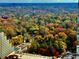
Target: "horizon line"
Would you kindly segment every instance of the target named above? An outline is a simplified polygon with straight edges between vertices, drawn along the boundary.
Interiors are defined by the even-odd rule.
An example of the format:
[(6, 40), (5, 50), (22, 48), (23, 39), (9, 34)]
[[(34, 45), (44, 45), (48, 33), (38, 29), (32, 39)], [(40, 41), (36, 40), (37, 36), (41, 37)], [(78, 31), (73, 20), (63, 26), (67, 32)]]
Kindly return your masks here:
[[(77, 2), (50, 2), (52, 3), (79, 3)], [(20, 3), (22, 2), (8, 2), (7, 3)], [(0, 4), (6, 3), (7, 2), (5, 2), (0, 2), (0, 3), (2, 3)], [(49, 3), (49, 2), (45, 2), (48, 3)], [(24, 3), (24, 2), (23, 1), (23, 3)], [(28, 2), (27, 1), (27, 3), (28, 3)]]

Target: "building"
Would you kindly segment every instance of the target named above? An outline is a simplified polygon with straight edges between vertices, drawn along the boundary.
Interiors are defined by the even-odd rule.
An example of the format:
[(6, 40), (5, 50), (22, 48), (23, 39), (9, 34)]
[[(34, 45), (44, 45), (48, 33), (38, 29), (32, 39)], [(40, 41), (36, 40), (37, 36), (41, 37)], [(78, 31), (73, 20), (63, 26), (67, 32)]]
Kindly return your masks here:
[(12, 52), (13, 52), (13, 48), (9, 42), (9, 39), (8, 41), (6, 36), (5, 36), (4, 32), (1, 32), (0, 35), (0, 57), (3, 58)]

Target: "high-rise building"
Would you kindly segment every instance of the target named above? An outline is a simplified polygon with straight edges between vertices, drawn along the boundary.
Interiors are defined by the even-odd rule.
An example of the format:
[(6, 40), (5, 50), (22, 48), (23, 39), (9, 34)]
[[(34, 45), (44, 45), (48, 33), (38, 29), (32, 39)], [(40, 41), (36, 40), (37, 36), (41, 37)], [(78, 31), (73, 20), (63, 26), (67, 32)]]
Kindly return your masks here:
[(13, 48), (9, 42), (9, 40), (7, 40), (7, 38), (4, 33), (5, 32), (1, 32), (0, 35), (0, 57), (3, 58), (9, 54), (13, 51)]

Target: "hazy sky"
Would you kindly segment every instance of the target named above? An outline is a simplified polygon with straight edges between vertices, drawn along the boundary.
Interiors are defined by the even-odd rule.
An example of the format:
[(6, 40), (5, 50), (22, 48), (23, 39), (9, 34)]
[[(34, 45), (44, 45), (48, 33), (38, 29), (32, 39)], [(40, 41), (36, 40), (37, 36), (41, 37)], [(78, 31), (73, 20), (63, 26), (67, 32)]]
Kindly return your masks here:
[(70, 3), (74, 2), (74, 3), (79, 1), (77, 0), (0, 0), (0, 3), (13, 3), (11, 2), (16, 3), (53, 3), (60, 2), (58, 3), (65, 2), (65, 3), (68, 2), (72, 2)]

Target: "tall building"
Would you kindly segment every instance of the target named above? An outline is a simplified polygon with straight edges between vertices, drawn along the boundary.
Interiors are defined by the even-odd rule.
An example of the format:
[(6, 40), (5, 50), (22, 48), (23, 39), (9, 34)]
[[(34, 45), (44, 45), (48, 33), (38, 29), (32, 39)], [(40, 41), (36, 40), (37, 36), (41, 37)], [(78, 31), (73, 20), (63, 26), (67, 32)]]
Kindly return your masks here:
[(4, 33), (5, 32), (1, 32), (0, 35), (0, 57), (3, 58), (9, 54), (13, 51), (13, 48), (9, 42), (9, 40), (7, 40), (7, 38)]

